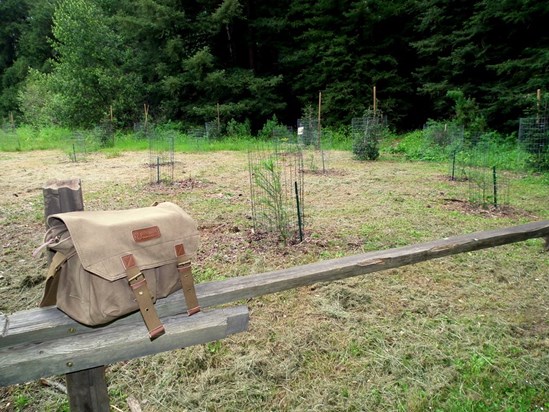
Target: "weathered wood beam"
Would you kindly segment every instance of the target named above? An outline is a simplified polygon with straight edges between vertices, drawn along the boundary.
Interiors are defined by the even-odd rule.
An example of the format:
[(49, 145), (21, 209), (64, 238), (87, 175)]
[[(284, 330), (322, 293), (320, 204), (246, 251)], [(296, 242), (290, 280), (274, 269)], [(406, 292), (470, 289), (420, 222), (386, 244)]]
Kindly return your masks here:
[(65, 374), (69, 401), (69, 406), (71, 411), (106, 411), (110, 410), (110, 406), (107, 386), (105, 376), (105, 366), (99, 366)]
[[(345, 257), (277, 271), (240, 277), (233, 277), (226, 280), (195, 285), (201, 307), (209, 307), (286, 290), (319, 282), (332, 281), (412, 264), (456, 254), (518, 242), (533, 238), (541, 238), (549, 236), (549, 220), (511, 227), (457, 236), (415, 245)], [(21, 342), (41, 341), (71, 334), (85, 334), (96, 330), (75, 322), (56, 308), (51, 307), (18, 312), (7, 317), (9, 323), (3, 336), (0, 340), (0, 347)], [(155, 303), (160, 317), (171, 316), (186, 311), (184, 300), (181, 293), (176, 293)], [(124, 323), (138, 324), (142, 321), (138, 312), (104, 327), (113, 329)]]
[(44, 208), (44, 215), (47, 220), (48, 216), (53, 214), (84, 210), (83, 199), (80, 179), (72, 179), (68, 180), (52, 180), (47, 182), (43, 188)]
[[(89, 368), (97, 369), (103, 365), (213, 341), (221, 339), (231, 334), (244, 331), (248, 328), (249, 314), (246, 306), (234, 307), (201, 312), (190, 317), (185, 314), (162, 318), (167, 333), (151, 342), (148, 336), (147, 329), (142, 321), (135, 324), (119, 325), (115, 328), (99, 328), (93, 333), (60, 338), (39, 343), (28, 343), (0, 348), (0, 387), (53, 375), (65, 374), (72, 375), (71, 372), (79, 371), (77, 389), (86, 378)], [(101, 382), (101, 379), (93, 381)], [(71, 383), (70, 378), (67, 383)]]

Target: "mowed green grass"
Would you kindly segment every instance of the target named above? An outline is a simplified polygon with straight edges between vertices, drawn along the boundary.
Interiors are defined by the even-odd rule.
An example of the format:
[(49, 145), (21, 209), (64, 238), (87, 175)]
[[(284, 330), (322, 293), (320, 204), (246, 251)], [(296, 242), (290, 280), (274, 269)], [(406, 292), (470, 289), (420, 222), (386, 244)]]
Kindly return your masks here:
[[(111, 402), (116, 409), (127, 410), (126, 397), (137, 398), (144, 411), (538, 411), (549, 409), (549, 254), (540, 239), (449, 257), (336, 282), (295, 289), (246, 301), (251, 312), (250, 331), (224, 340), (108, 366), (107, 373)], [(88, 209), (108, 209), (147, 206), (156, 201), (169, 200), (182, 205), (199, 223), (202, 241), (194, 268), (197, 281), (204, 282), (283, 268), (375, 250), (397, 247), (465, 233), (505, 227), (549, 218), (549, 187), (542, 176), (513, 175), (508, 209), (480, 209), (467, 204), (467, 183), (448, 181), (446, 164), (381, 159), (376, 162), (357, 162), (348, 151), (328, 152), (327, 174), (305, 170), (305, 242), (291, 247), (253, 238), (247, 156), (245, 152), (176, 152), (175, 186), (150, 186), (146, 155), (140, 152), (94, 153), (81, 163), (70, 163), (63, 153), (49, 151), (32, 153), (0, 153), (0, 167), (7, 171), (8, 189), (0, 198), (1, 246), (0, 312), (8, 313), (36, 306), (41, 295), (45, 260), (32, 260), (29, 253), (40, 243), (43, 223), (40, 187), (47, 178), (81, 177), (83, 181), (84, 201)], [(67, 409), (66, 396), (47, 385), (35, 382), (0, 389), (0, 408), (35, 411)], [(62, 377), (50, 378), (62, 383)]]

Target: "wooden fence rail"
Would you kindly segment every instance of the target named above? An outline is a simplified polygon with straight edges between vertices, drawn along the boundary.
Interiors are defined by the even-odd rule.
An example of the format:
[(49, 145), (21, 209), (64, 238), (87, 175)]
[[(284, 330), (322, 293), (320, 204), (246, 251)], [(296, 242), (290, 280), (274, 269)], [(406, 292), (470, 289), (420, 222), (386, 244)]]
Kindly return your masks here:
[[(456, 254), (473, 251), (536, 238), (549, 238), (549, 220), (505, 228), (463, 235), (420, 244), (319, 262), (302, 266), (270, 272), (240, 277), (235, 277), (221, 281), (198, 284), (196, 288), (201, 307), (206, 308), (321, 282), (332, 281), (412, 264)], [(67, 369), (66, 363), (58, 362), (58, 367), (50, 366), (39, 373), (25, 373), (18, 374), (8, 371), (23, 364), (44, 356), (45, 350), (39, 348), (40, 342), (55, 340), (66, 340), (67, 347), (57, 349), (62, 355), (51, 359), (69, 358), (76, 349), (69, 347), (69, 337), (76, 340), (83, 347), (93, 347), (99, 335), (116, 336), (121, 330), (143, 328), (140, 313), (135, 313), (100, 328), (87, 327), (76, 322), (54, 307), (33, 309), (12, 314), (1, 319), (0, 330), (3, 334), (0, 338), (0, 385), (7, 385), (57, 373), (65, 373)], [(179, 296), (173, 295), (157, 301), (156, 307), (161, 318), (167, 318), (184, 313), (186, 309)], [(237, 309), (235, 324), (243, 328), (245, 316), (241, 309)], [(18, 360), (13, 359), (16, 351), (26, 354)], [(90, 367), (94, 363), (84, 360), (81, 366)], [(114, 356), (107, 361), (120, 360), (120, 357)], [(225, 326), (234, 331), (238, 328), (234, 326)], [(73, 362), (71, 369), (77, 369)], [(28, 348), (37, 348), (36, 352)], [(50, 364), (45, 359), (44, 364)]]
[[(549, 238), (549, 219), (528, 224), (452, 237), (424, 243), (381, 251), (377, 251), (270, 272), (239, 277), (234, 277), (221, 281), (204, 283), (196, 285), (197, 294), (202, 307), (210, 307), (317, 283), (342, 279), (390, 269), (452, 255), (523, 241), (534, 238)], [(54, 307), (48, 307), (18, 312), (0, 319), (0, 331), (3, 331), (0, 340), (0, 348), (16, 344), (34, 342), (63, 337), (69, 333), (73, 335), (85, 334), (95, 332), (98, 328), (87, 327), (76, 322)], [(184, 313), (186, 309), (179, 296), (173, 295), (158, 300), (155, 306), (160, 316), (166, 317)], [(116, 328), (124, 324), (133, 324), (141, 320), (139, 313), (135, 313), (103, 327), (103, 329)]]

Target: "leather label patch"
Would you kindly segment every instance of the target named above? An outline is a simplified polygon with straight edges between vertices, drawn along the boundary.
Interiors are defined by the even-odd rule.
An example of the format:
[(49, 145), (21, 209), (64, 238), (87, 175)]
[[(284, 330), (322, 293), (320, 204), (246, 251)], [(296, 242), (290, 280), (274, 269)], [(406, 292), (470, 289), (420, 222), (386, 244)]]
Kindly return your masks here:
[(160, 230), (158, 226), (153, 226), (151, 227), (145, 228), (132, 231), (132, 235), (135, 242), (143, 242), (157, 238), (160, 238), (161, 236)]
[(136, 266), (136, 263), (133, 255), (131, 254), (127, 254), (129, 255), (122, 256), (121, 258), (124, 268), (127, 269)]
[(175, 252), (177, 257), (185, 255), (185, 251), (184, 246), (183, 244), (178, 244), (176, 245), (175, 246)]

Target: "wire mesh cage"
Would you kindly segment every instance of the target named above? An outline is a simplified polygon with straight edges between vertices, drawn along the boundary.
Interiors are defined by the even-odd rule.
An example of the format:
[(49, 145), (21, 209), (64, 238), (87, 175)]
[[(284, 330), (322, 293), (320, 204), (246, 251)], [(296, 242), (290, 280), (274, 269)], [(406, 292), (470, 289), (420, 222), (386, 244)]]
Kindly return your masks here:
[(203, 149), (207, 142), (207, 137), (206, 130), (204, 126), (193, 126), (188, 129), (186, 133), (195, 147), (198, 149)]
[(94, 134), (100, 147), (106, 148), (109, 147), (114, 147), (114, 127), (113, 122), (109, 120), (105, 120), (95, 127)]
[(175, 161), (174, 157), (175, 149), (175, 131), (168, 130), (160, 131), (152, 129), (148, 129), (149, 156), (150, 184), (158, 184), (162, 183), (169, 184), (173, 183), (174, 179), (174, 175)]
[(351, 122), (351, 132), (353, 143), (353, 152), (359, 160), (376, 160), (379, 156), (379, 147), (380, 141), (384, 138), (387, 131), (387, 118), (379, 112), (377, 113), (368, 113), (361, 117), (353, 118)]
[(219, 122), (215, 121), (212, 121), (204, 123), (205, 135), (206, 140), (213, 140), (218, 139), (222, 136), (222, 132), (221, 125)]
[(329, 136), (324, 134), (318, 120), (309, 116), (308, 118), (298, 119), (297, 124), (297, 143), (300, 147), (303, 153), (305, 169), (314, 172), (320, 172), (325, 173), (328, 169), (328, 151), (331, 145), (331, 143), (328, 138)]
[(147, 140), (148, 139), (148, 135), (150, 130), (154, 129), (154, 125), (152, 123), (148, 122), (135, 122), (133, 125), (133, 130), (134, 134), (137, 139)]
[(295, 145), (299, 144), (298, 140), (293, 127), (287, 126), (278, 126), (273, 128), (272, 133), (272, 139), (274, 143), (278, 146), (286, 144)]
[(463, 126), (452, 123), (441, 123), (437, 122), (435, 123), (429, 123), (424, 126), (423, 131), (425, 145), (430, 146), (434, 145), (452, 150), (461, 148), (463, 144), (464, 134), (464, 130)]
[(274, 236), (280, 241), (287, 243), (294, 243), (303, 240), (304, 232), (304, 188), (303, 157), (298, 145), (283, 143), (272, 146), (257, 146), (248, 152), (250, 186), (253, 224), (255, 234), (260, 236), (270, 234)]
[(486, 208), (490, 206), (496, 208), (509, 205), (510, 195), (510, 183), (511, 179), (508, 171), (504, 170), (504, 160), (499, 155), (497, 151), (489, 141), (481, 141), (467, 150), (467, 156), (463, 158), (462, 163), (463, 164), (462, 173), (465, 179), (468, 183), (468, 199), (470, 203)]
[(71, 161), (74, 162), (86, 161), (89, 153), (93, 150), (94, 142), (90, 140), (88, 134), (83, 131), (76, 131), (71, 134), (67, 140), (67, 152)]
[(518, 142), (520, 150), (519, 153), (525, 154), (527, 167), (535, 171), (540, 172), (549, 170), (549, 134), (548, 119), (545, 117), (535, 117), (533, 118), (521, 118), (519, 122), (519, 131)]
[(0, 150), (11, 151), (16, 151), (21, 150), (21, 143), (19, 137), (17, 133), (16, 126), (12, 115), (10, 112), (10, 117), (2, 122), (2, 127), (0, 133)]
[(319, 150), (321, 147), (321, 128), (319, 124), (318, 119), (312, 118), (305, 118), (297, 120), (298, 131), (297, 136), (298, 142), (302, 147), (307, 148), (313, 147), (315, 149)]
[(464, 144), (464, 126), (451, 123), (430, 122), (423, 126), (423, 141), (421, 149), (421, 157), (425, 160), (432, 160), (437, 159), (442, 151), (449, 160), (448, 173), (451, 180), (459, 180), (458, 171), (463, 165), (460, 164), (460, 153), (465, 149)]

